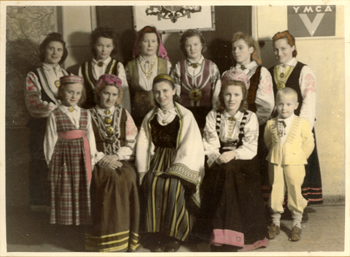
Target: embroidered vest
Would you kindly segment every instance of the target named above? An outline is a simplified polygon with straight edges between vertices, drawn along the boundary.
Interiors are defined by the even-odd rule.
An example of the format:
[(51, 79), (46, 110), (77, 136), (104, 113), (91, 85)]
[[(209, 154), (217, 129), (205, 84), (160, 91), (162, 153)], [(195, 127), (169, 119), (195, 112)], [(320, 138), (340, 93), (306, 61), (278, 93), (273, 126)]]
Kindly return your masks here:
[[(140, 87), (139, 82), (138, 68), (137, 59), (128, 62), (126, 67), (127, 73), (128, 78), (131, 103), (131, 113), (135, 123), (137, 127), (140, 127), (143, 119), (150, 110), (155, 106), (154, 101), (153, 90), (147, 91)], [(167, 60), (158, 57), (158, 61), (157, 74), (163, 73), (167, 75), (168, 65)]]
[[(220, 153), (231, 150), (230, 147), (235, 147), (236, 149), (242, 145), (242, 140), (244, 136), (244, 128), (247, 121), (247, 119), (249, 112), (246, 111), (243, 115), (240, 125), (239, 132), (239, 139), (231, 142), (225, 143), (220, 140), (221, 147), (219, 148)], [(220, 138), (221, 118), (221, 114), (223, 114), (219, 111), (217, 111), (216, 116), (216, 130), (219, 137)]]
[[(297, 63), (285, 84), (286, 87), (289, 87), (293, 89), (297, 92), (299, 105), (297, 109), (296, 109), (294, 113), (299, 116), (301, 108), (303, 103), (303, 99), (302, 94), (300, 89), (299, 80), (302, 68), (306, 65), (300, 62), (297, 62)], [(274, 94), (276, 99), (276, 94), (278, 90), (277, 88), (277, 84), (274, 78), (274, 69), (278, 67), (276, 66), (270, 68), (269, 71), (272, 77)], [(272, 116), (274, 117), (277, 116), (276, 113)]]
[(206, 59), (203, 65), (202, 72), (198, 75), (194, 77), (188, 74), (186, 68), (186, 60), (180, 61), (180, 68), (181, 90), (181, 102), (183, 106), (188, 107), (192, 107), (191, 103), (190, 94), (193, 89), (200, 89), (202, 96), (199, 101), (201, 106), (212, 106), (212, 91), (210, 73), (210, 67), (211, 61)]
[[(37, 77), (42, 89), (41, 92), (41, 99), (42, 101), (46, 101), (49, 103), (53, 103), (57, 105), (58, 103), (56, 98), (52, 90), (51, 89), (42, 67), (40, 67), (33, 71), (33, 72)], [(63, 69), (61, 69), (64, 76), (66, 76), (70, 74), (71, 73), (69, 73)]]
[[(90, 60), (82, 65), (81, 69), (82, 73), (82, 75), (84, 78), (84, 85), (86, 92), (86, 100), (83, 106), (83, 108), (88, 109), (94, 106), (95, 106), (94, 97), (94, 92), (96, 83), (98, 79), (99, 78), (95, 79), (93, 75), (92, 65), (92, 61)], [(118, 62), (114, 59), (112, 58), (110, 62), (108, 64), (104, 73), (105, 74), (113, 74), (117, 76), (118, 76), (118, 71), (117, 66)]]
[(112, 136), (108, 136), (104, 122), (103, 118), (100, 116), (95, 108), (89, 110), (91, 114), (92, 121), (92, 125), (96, 141), (96, 146), (97, 150), (106, 154), (116, 154), (120, 147), (125, 146), (125, 139), (126, 135), (125, 126), (127, 118), (125, 108), (116, 109), (114, 114), (112, 118), (113, 118), (113, 122), (117, 122), (116, 123), (113, 130), (118, 130), (118, 139)]

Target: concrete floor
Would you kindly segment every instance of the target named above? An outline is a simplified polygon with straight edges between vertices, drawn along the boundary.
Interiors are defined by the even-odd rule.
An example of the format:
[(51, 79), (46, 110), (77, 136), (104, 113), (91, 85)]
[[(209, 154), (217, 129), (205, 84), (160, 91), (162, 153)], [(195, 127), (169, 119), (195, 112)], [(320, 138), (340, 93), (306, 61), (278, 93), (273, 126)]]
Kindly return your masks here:
[[(344, 255), (348, 256), (350, 254), (344, 252), (345, 212), (345, 205), (320, 205), (308, 207), (309, 221), (302, 224), (302, 239), (298, 242), (291, 242), (287, 239), (290, 235), (292, 222), (288, 217), (284, 217), (281, 222), (281, 234), (269, 242), (269, 246), (263, 249), (259, 249), (245, 254), (260, 255), (309, 255), (324, 255), (328, 256), (333, 255)], [(61, 252), (84, 252), (86, 256), (101, 256), (101, 253), (87, 253), (84, 249), (84, 232), (82, 228), (76, 227), (61, 227), (49, 225), (49, 215), (44, 212), (32, 212), (28, 210), (17, 208), (8, 208), (7, 213), (7, 252), (11, 255), (11, 252), (42, 252), (58, 253)], [(194, 256), (199, 256), (198, 251), (209, 257), (209, 248), (207, 244), (203, 242), (193, 244), (189, 243), (181, 246), (179, 253), (198, 253)], [(150, 253), (148, 249), (142, 248), (137, 251), (139, 252), (130, 255), (136, 256), (143, 255), (140, 253)], [(245, 255), (241, 253), (226, 253), (221, 255), (234, 255), (238, 256)], [(210, 256), (215, 255), (211, 252)]]

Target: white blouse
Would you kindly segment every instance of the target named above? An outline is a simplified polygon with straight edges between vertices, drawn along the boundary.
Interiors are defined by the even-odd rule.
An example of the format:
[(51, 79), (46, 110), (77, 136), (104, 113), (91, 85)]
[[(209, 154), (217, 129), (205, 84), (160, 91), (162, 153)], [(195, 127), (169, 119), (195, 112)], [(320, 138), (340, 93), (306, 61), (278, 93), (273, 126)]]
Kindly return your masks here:
[[(37, 118), (45, 118), (49, 116), (49, 114), (58, 106), (54, 103), (45, 101), (42, 100), (42, 90), (44, 90), (43, 85), (40, 84), (39, 79), (34, 72), (30, 72), (27, 74), (24, 93), (26, 106), (31, 116)], [(59, 65), (54, 68), (46, 63), (43, 63), (43, 69), (45, 78), (40, 78), (47, 81), (47, 86), (50, 91), (58, 104), (59, 100), (57, 100), (58, 94), (58, 88), (55, 84), (55, 81), (60, 79), (60, 77), (64, 76), (63, 69)]]
[[(299, 84), (301, 92), (303, 99), (303, 101), (299, 116), (304, 118), (309, 121), (312, 129), (314, 125), (316, 114), (316, 102), (317, 98), (316, 87), (316, 78), (314, 73), (309, 66), (305, 65), (301, 70), (301, 73), (299, 79)], [(288, 62), (284, 64), (286, 65), (294, 67), (297, 65), (297, 58), (293, 58)], [(285, 68), (279, 63), (280, 72), (283, 72)]]
[[(158, 74), (158, 58), (155, 54), (151, 61), (146, 60), (145, 58), (140, 55), (136, 60), (138, 69), (139, 81), (139, 85), (143, 90), (147, 91), (151, 91), (152, 89), (153, 80)], [(167, 62), (167, 74), (170, 74), (172, 64), (168, 61)], [(152, 71), (150, 75), (148, 79), (145, 73)]]
[[(271, 116), (271, 114), (274, 108), (275, 103), (274, 96), (272, 78), (270, 72), (263, 66), (261, 69), (258, 87), (256, 93), (255, 103), (257, 109), (256, 114), (258, 118), (259, 125), (265, 124)], [(247, 65), (246, 64), (243, 70), (240, 64), (235, 65), (237, 69), (241, 69), (248, 76), (250, 80), (255, 73), (257, 68), (258, 68), (258, 64), (254, 61), (253, 61)]]
[[(210, 167), (216, 160), (220, 155), (219, 150), (221, 146), (220, 141), (225, 142), (239, 139), (239, 130), (240, 126), (244, 113), (238, 111), (233, 117), (237, 120), (233, 122), (233, 130), (229, 131), (230, 127), (230, 123), (229, 116), (226, 111), (221, 113), (221, 118), (219, 136), (216, 129), (217, 117), (217, 113), (216, 109), (211, 110), (206, 118), (206, 124), (204, 130), (203, 141), (205, 153), (208, 157), (208, 163)], [(256, 114), (250, 111), (249, 112), (246, 123), (244, 129), (244, 135), (242, 139), (242, 145), (235, 150), (236, 154), (236, 159), (245, 160), (249, 160), (256, 156), (257, 152), (258, 139), (259, 133), (259, 126)]]
[[(47, 164), (49, 165), (51, 159), (54, 152), (55, 145), (58, 139), (58, 136), (55, 116), (52, 112), (49, 116), (46, 127), (46, 131), (44, 141), (44, 152)], [(85, 135), (89, 143), (91, 159), (91, 164), (92, 166), (105, 156), (103, 153), (97, 151), (94, 133), (92, 127), (91, 120), (91, 116), (88, 111), (88, 117), (86, 135)], [(81, 112), (81, 108), (77, 106), (74, 106), (74, 111), (72, 112), (68, 111), (68, 107), (62, 104), (57, 107), (66, 114), (77, 129), (79, 128), (79, 121)]]

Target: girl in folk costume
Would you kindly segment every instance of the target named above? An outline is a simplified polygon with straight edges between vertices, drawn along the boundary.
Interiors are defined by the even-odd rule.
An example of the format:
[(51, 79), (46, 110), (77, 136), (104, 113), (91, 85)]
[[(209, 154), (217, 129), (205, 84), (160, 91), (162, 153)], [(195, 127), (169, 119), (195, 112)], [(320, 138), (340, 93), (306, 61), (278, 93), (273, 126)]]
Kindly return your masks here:
[(202, 53), (207, 50), (206, 41), (201, 32), (195, 29), (190, 29), (183, 33), (180, 40), (180, 49), (187, 58), (177, 63), (172, 73), (175, 83), (176, 84), (182, 101), (181, 103), (193, 113), (200, 128), (203, 129), (205, 124), (205, 118), (208, 113), (217, 103), (221, 85), (220, 74), (217, 65), (211, 61), (203, 57)]
[(122, 81), (123, 98), (120, 106), (125, 107), (130, 113), (130, 99), (128, 86), (126, 78), (125, 70), (123, 64), (110, 56), (116, 54), (117, 50), (117, 37), (116, 33), (113, 28), (105, 27), (97, 27), (91, 34), (90, 38), (91, 46), (91, 50), (93, 54), (93, 58), (89, 61), (84, 63), (79, 70), (79, 75), (84, 77), (85, 85), (84, 83), (87, 94), (87, 99), (83, 107), (87, 109), (95, 106), (94, 97), (94, 91), (96, 83), (100, 76), (104, 74), (113, 74), (119, 77)]
[(127, 64), (126, 69), (127, 77), (130, 88), (131, 102), (131, 113), (137, 126), (140, 127), (143, 119), (148, 112), (155, 106), (152, 87), (153, 80), (159, 73), (169, 74), (171, 69), (171, 64), (169, 61), (166, 50), (162, 42), (159, 34), (155, 27), (150, 26), (146, 26), (138, 32), (133, 51), (133, 57), (134, 59)]
[[(316, 144), (316, 137), (314, 129), (314, 125), (316, 114), (316, 79), (314, 74), (310, 67), (296, 60), (297, 52), (295, 42), (295, 38), (287, 31), (285, 31), (276, 33), (273, 37), (273, 45), (276, 57), (279, 63), (270, 69), (269, 70), (273, 79), (273, 87), (275, 95), (279, 89), (286, 87), (291, 87), (297, 92), (299, 105), (295, 112), (296, 115), (304, 118), (309, 121), (312, 131), (315, 136), (315, 148), (307, 161), (305, 178), (302, 188), (303, 197), (308, 200), (308, 204), (323, 204), (321, 175)], [(307, 212), (304, 212), (303, 222), (307, 221)]]
[(57, 33), (49, 33), (39, 47), (40, 55), (40, 59), (42, 62), (42, 66), (27, 74), (24, 91), (25, 103), (31, 117), (27, 125), (30, 130), (30, 169), (29, 173), (30, 183), (30, 203), (32, 206), (49, 204), (49, 185), (47, 181), (47, 168), (43, 148), (43, 143), (47, 118), (59, 103), (58, 96), (59, 78), (70, 74), (60, 66), (66, 58), (68, 54), (65, 41), (63, 39), (61, 34)]
[(49, 178), (51, 185), (51, 214), (50, 223), (62, 225), (85, 225), (90, 224), (91, 220), (90, 205), (90, 195), (89, 193), (92, 168), (94, 164), (101, 156), (96, 150), (95, 138), (92, 130), (91, 119), (90, 115), (88, 111), (77, 106), (85, 100), (85, 94), (83, 84), (83, 78), (79, 76), (65, 76), (60, 78), (59, 98), (62, 102), (50, 115), (48, 119), (44, 141), (44, 148), (45, 156), (49, 170)]
[(103, 252), (118, 251), (135, 251), (139, 246), (139, 219), (140, 213), (137, 175), (135, 169), (131, 163), (134, 159), (134, 147), (136, 142), (137, 130), (132, 118), (127, 110), (119, 106), (123, 96), (122, 83), (121, 79), (112, 74), (104, 74), (99, 79), (95, 88), (95, 101), (97, 105), (89, 110), (92, 118), (92, 125), (96, 140), (97, 150), (103, 152), (106, 156), (96, 165), (92, 176), (91, 189), (91, 199), (92, 227), (86, 239), (86, 248), (90, 250)]
[(265, 146), (263, 136), (266, 123), (271, 116), (274, 106), (274, 95), (271, 76), (269, 72), (265, 67), (261, 66), (261, 62), (260, 49), (258, 43), (251, 37), (240, 32), (233, 34), (232, 45), (233, 68), (241, 70), (249, 77), (249, 83), (247, 96), (248, 110), (255, 112), (257, 116), (259, 124), (258, 158), (260, 163), (259, 167), (262, 178), (262, 187), (266, 202), (268, 201), (269, 195), (269, 191), (268, 168), (266, 158), (268, 151)]
[(207, 162), (209, 167), (204, 178), (202, 186), (203, 199), (202, 210), (206, 219), (204, 225), (210, 224), (211, 232), (211, 238), (210, 243), (212, 251), (226, 251), (251, 250), (269, 245), (266, 237), (267, 229), (264, 217), (265, 210), (260, 185), (260, 174), (258, 170), (259, 162), (257, 156), (259, 129), (258, 119), (255, 113), (248, 110), (246, 101), (248, 78), (243, 71), (234, 68), (224, 73), (222, 80), (222, 86), (220, 94), (220, 108), (212, 110), (207, 116), (203, 140), (205, 152), (208, 158)]
[(136, 165), (141, 181), (141, 187), (143, 191), (145, 200), (145, 231), (148, 235), (147, 246), (151, 251), (158, 252), (164, 251), (173, 252), (179, 249), (181, 242), (186, 241), (193, 225), (193, 212), (199, 208), (199, 188), (204, 172), (204, 154), (200, 131), (192, 113), (181, 105), (175, 102), (177, 98), (175, 85), (172, 78), (164, 74), (160, 74), (153, 81), (153, 92), (157, 107), (150, 111), (144, 118), (140, 132), (137, 139), (136, 154)]

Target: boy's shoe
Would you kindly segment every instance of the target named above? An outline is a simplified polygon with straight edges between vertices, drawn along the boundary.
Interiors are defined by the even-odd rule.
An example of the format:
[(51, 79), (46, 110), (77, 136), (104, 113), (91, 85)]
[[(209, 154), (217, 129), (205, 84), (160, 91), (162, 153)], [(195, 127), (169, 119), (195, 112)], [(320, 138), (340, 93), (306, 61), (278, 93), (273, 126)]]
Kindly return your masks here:
[(292, 229), (291, 240), (292, 241), (299, 241), (301, 238), (301, 228), (300, 228), (296, 226), (295, 225)]
[(280, 227), (276, 225), (273, 223), (272, 223), (269, 229), (268, 234), (269, 239), (274, 239), (276, 236), (277, 235), (281, 234), (280, 233)]

